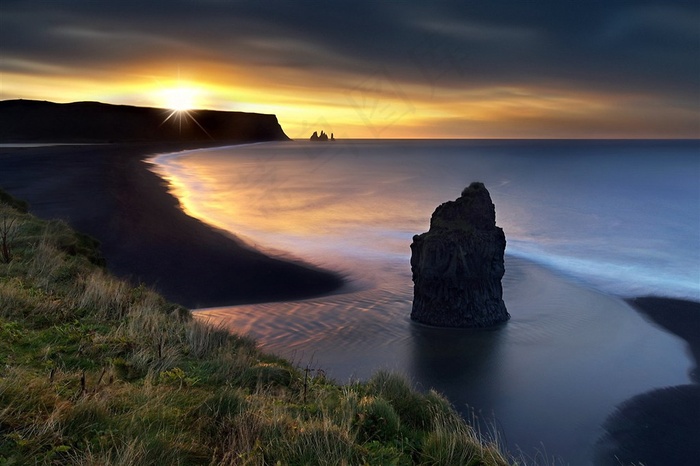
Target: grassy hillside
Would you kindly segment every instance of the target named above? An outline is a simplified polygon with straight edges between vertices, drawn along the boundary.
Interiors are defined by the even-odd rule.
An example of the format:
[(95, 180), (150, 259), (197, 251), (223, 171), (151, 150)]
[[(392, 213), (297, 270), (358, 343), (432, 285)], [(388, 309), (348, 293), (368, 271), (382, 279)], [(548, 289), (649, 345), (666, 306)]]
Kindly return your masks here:
[(424, 395), (412, 390), (402, 377), (380, 372), (366, 382), (343, 386), (325, 378), (322, 372), (303, 371), (286, 361), (259, 351), (254, 341), (206, 325), (192, 318), (189, 311), (142, 287), (133, 287), (106, 274), (95, 240), (72, 231), (64, 222), (39, 220), (26, 212), (26, 204), (0, 193), (0, 464), (142, 465), (149, 464), (258, 465), (470, 465), (508, 465), (495, 445), (483, 443), (443, 397), (432, 391)]

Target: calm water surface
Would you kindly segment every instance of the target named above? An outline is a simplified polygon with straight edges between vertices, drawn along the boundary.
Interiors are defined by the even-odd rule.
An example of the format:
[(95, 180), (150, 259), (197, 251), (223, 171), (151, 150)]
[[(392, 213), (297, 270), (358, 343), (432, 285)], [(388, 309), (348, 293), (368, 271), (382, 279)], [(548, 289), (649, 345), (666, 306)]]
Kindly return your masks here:
[[(422, 388), (434, 387), (447, 395), (464, 414), (474, 410), (482, 418), (490, 418), (511, 451), (522, 450), (526, 456), (555, 455), (572, 464), (587, 464), (604, 420), (622, 401), (655, 388), (688, 383), (689, 360), (683, 342), (649, 324), (618, 297), (651, 294), (700, 300), (700, 148), (698, 142), (444, 141), (341, 141), (331, 144), (296, 142), (248, 145), (158, 156), (155, 169), (169, 180), (188, 213), (233, 232), (259, 248), (344, 272), (350, 282), (341, 294), (304, 301), (203, 310), (201, 316), (226, 322), (233, 329), (255, 336), (267, 349), (326, 371), (338, 379), (365, 378), (381, 367), (403, 372)], [(464, 187), (476, 180), (485, 182), (496, 205), (497, 221), (508, 237), (504, 299), (513, 319), (506, 326), (488, 331), (433, 329), (409, 321), (412, 294), (409, 262), (411, 236), (427, 230), (431, 213), (438, 204), (457, 197)]]

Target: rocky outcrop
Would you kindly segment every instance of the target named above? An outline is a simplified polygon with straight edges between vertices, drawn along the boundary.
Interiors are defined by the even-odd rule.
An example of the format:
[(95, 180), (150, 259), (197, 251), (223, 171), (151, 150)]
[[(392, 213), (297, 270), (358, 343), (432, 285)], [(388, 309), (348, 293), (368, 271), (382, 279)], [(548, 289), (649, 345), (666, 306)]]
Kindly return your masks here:
[(310, 138), (310, 141), (330, 141), (328, 140), (334, 141), (335, 139), (333, 134), (332, 132), (329, 140), (329, 138), (325, 131), (321, 130), (320, 136), (317, 131), (314, 131), (314, 132)]
[(411, 263), (414, 285), (414, 297), (411, 319), (429, 325), (452, 327), (490, 327), (506, 321), (510, 318), (503, 301), (501, 280), (504, 274), (504, 254), (506, 243), (504, 231), (495, 225), (495, 208), (488, 191), (482, 183), (476, 181), (463, 191), (459, 199), (441, 204), (432, 215), (429, 231), (413, 237)]
[(154, 108), (107, 104), (96, 102), (57, 103), (29, 100), (0, 100), (0, 142), (83, 142), (87, 143), (120, 142), (194, 142), (198, 141), (229, 142), (248, 142), (288, 140), (275, 115), (211, 110), (198, 110), (174, 114), (172, 110)]

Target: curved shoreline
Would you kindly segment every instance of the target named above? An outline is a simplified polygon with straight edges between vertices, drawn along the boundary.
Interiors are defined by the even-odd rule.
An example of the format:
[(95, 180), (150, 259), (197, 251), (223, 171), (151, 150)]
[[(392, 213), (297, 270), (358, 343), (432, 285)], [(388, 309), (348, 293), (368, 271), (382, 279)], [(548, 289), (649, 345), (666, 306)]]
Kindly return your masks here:
[(33, 213), (44, 218), (61, 218), (78, 230), (99, 239), (110, 272), (153, 287), (168, 299), (189, 307), (206, 307), (310, 298), (329, 293), (343, 286), (343, 279), (339, 274), (322, 270), (306, 265), (270, 257), (238, 242), (229, 233), (220, 231), (186, 214), (180, 209), (179, 201), (168, 192), (166, 182), (148, 168), (147, 160), (155, 154), (207, 147), (214, 144), (191, 143), (187, 144), (122, 144), (91, 146), (58, 146), (19, 148), (0, 148), (0, 161), (3, 167), (0, 177), (0, 186), (14, 196), (27, 200)]
[(653, 323), (664, 330), (673, 334), (685, 341), (689, 347), (689, 351), (695, 361), (695, 367), (690, 372), (690, 378), (695, 384), (700, 383), (700, 303), (688, 300), (650, 296), (645, 296), (626, 300), (632, 307)]
[[(117, 274), (154, 286), (171, 299), (191, 307), (214, 307), (319, 297), (337, 290), (345, 284), (341, 275), (285, 260), (270, 257), (243, 244), (230, 233), (222, 231), (184, 213), (175, 197), (169, 193), (166, 181), (149, 168), (149, 159), (161, 154), (216, 147), (222, 143), (161, 143), (35, 146), (29, 147), (0, 147), (0, 161), (4, 169), (0, 172), (0, 185), (10, 193), (29, 202), (32, 212), (42, 217), (64, 219), (79, 230), (100, 240), (110, 269)], [(679, 303), (678, 298), (652, 297), (625, 299), (636, 308), (642, 302), (656, 310), (652, 314), (642, 312), (668, 331), (675, 333), (660, 321), (662, 315)], [(226, 291), (215, 290), (230, 281), (238, 273), (248, 272), (267, 267), (265, 272), (255, 272), (256, 278), (267, 279), (267, 283), (259, 283), (247, 291), (236, 285)], [(287, 283), (270, 279), (275, 272), (282, 272), (286, 279), (294, 272), (306, 276), (299, 280)], [(203, 271), (202, 263), (207, 257), (213, 261), (208, 265), (212, 272), (196, 275), (182, 276)], [(684, 299), (687, 309), (696, 309), (700, 314), (700, 303)], [(214, 294), (208, 298), (199, 288), (209, 289)], [(238, 277), (251, 286), (251, 277)], [(223, 264), (227, 259), (235, 263), (228, 268)], [(223, 276), (212, 276), (214, 270), (221, 272)], [(208, 283), (205, 278), (213, 279), (216, 283)], [(161, 258), (165, 264), (154, 263)]]
[(688, 353), (695, 363), (688, 373), (690, 383), (684, 385), (661, 387), (638, 395), (620, 404), (608, 417), (603, 425), (604, 434), (598, 439), (595, 449), (596, 464), (604, 466), (622, 464), (691, 464), (700, 455), (700, 449), (696, 440), (700, 434), (700, 303), (686, 300), (646, 296), (626, 300), (627, 303), (655, 326), (684, 340), (688, 347)]

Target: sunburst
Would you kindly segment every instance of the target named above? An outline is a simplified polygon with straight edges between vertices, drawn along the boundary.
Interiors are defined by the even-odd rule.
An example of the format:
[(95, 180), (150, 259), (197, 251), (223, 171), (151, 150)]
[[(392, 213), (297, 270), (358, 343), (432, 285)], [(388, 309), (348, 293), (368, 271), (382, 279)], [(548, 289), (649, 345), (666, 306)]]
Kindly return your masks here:
[(197, 107), (197, 102), (198, 96), (202, 93), (195, 87), (178, 86), (167, 89), (163, 89), (160, 93), (160, 98), (164, 105), (170, 112), (161, 124), (161, 125), (172, 119), (178, 123), (180, 133), (181, 132), (183, 120), (185, 121), (190, 120), (196, 124), (209, 138), (214, 139), (197, 120), (192, 114), (196, 112), (193, 109)]
[(160, 97), (166, 107), (174, 111), (188, 111), (197, 107), (198, 99), (201, 93), (197, 88), (179, 85), (176, 87), (169, 88), (161, 90)]

